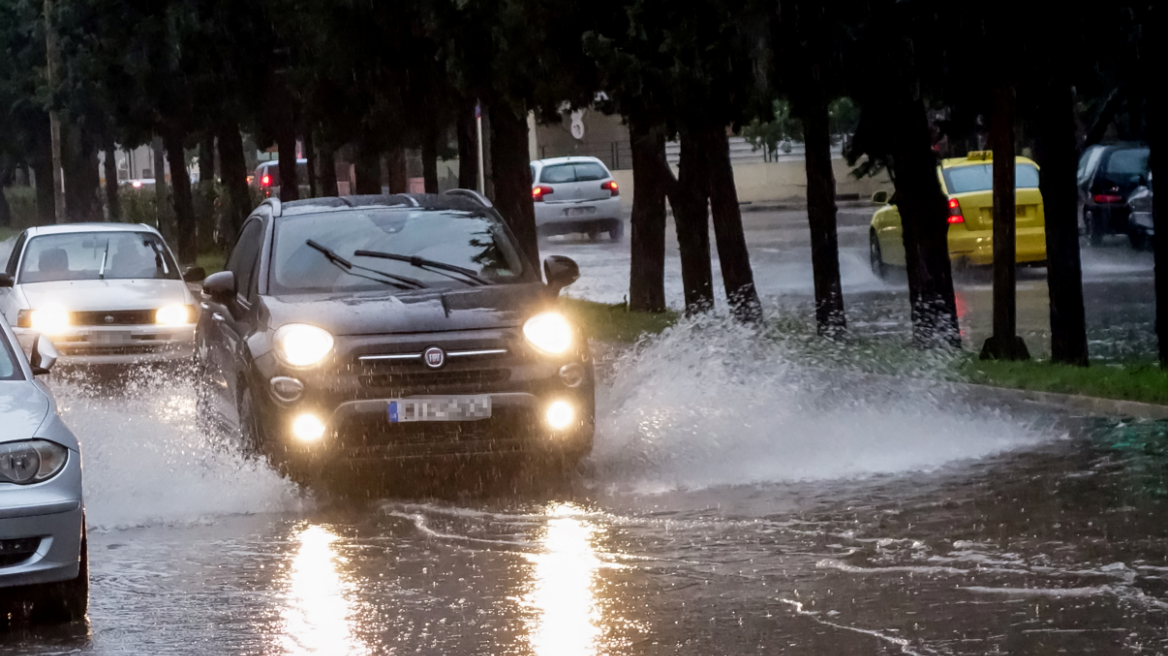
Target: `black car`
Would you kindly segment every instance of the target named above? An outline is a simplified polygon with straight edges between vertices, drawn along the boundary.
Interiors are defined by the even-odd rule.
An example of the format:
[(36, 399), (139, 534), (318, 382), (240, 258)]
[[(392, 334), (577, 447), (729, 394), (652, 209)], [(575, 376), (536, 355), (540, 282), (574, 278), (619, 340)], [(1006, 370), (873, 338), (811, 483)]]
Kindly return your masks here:
[(343, 471), (404, 461), (530, 459), (571, 467), (591, 450), (594, 426), (594, 373), (587, 341), (557, 310), (558, 290), (578, 279), (578, 267), (569, 258), (552, 256), (545, 261), (546, 285), (489, 201), (472, 191), (456, 190), (443, 195), (396, 195), (336, 197), (289, 202), (267, 199), (246, 219), (224, 271), (206, 278), (197, 341), (201, 378), (200, 415), (211, 414), (241, 428), (246, 448), (265, 455), (301, 481), (344, 464)]
[(1145, 185), (1139, 186), (1128, 199), (1128, 205), (1130, 214), (1131, 236), (1133, 247), (1139, 250), (1148, 248), (1154, 235), (1153, 214), (1153, 192), (1152, 175), (1150, 171)]
[(1082, 228), (1088, 235), (1092, 245), (1100, 245), (1106, 234), (1123, 234), (1132, 238), (1133, 245), (1137, 245), (1140, 239), (1138, 234), (1134, 235), (1127, 203), (1128, 196), (1144, 181), (1148, 171), (1149, 147), (1145, 144), (1118, 144), (1090, 147), (1081, 156), (1078, 169), (1079, 205)]

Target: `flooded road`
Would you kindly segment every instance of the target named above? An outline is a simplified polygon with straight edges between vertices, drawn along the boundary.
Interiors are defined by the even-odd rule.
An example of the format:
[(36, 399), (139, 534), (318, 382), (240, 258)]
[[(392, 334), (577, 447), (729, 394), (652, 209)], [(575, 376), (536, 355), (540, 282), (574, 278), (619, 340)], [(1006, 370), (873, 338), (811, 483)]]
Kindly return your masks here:
[(441, 499), (343, 499), (307, 494), (195, 428), (193, 388), (170, 376), (145, 376), (102, 388), (56, 380), (64, 417), (84, 441), (92, 584), (90, 623), (63, 629), (15, 625), (0, 633), (0, 654), (743, 654), (1168, 654), (1168, 424), (1064, 416), (1043, 407), (1001, 404), (921, 381), (859, 377), (797, 359), (788, 345), (752, 342), (722, 326), (691, 326), (623, 357), (600, 392), (597, 446), (585, 469), (567, 482), (522, 477), (484, 494), (452, 491)]

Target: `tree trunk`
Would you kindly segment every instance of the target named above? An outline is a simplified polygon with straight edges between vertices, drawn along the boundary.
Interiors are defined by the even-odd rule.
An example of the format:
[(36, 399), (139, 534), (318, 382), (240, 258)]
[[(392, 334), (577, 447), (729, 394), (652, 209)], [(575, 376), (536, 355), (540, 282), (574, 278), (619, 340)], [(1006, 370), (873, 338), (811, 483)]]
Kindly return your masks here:
[(280, 178), (280, 187), (279, 198), (283, 203), (299, 199), (299, 181), (297, 171), (296, 134), (290, 123), (281, 127), (276, 136), (278, 155), (278, 166)]
[(674, 177), (668, 165), (665, 152), (665, 136), (663, 126), (656, 126), (644, 120), (630, 120), (630, 137), (632, 154), (634, 189), (631, 223), (631, 269), (629, 303), (632, 310), (662, 313), (666, 308), (664, 277), (666, 234), (666, 201), (668, 186), (667, 178)]
[(380, 154), (358, 147), (357, 152), (357, 158), (354, 166), (356, 179), (354, 193), (360, 195), (381, 194), (381, 169)]
[(426, 121), (426, 127), (421, 150), (421, 156), (423, 169), (424, 191), (429, 194), (439, 194), (438, 163), (438, 131), (432, 118)]
[[(1146, 94), (1149, 103), (1147, 128), (1151, 149), (1151, 156), (1149, 160), (1149, 174), (1154, 180), (1154, 170), (1161, 170), (1161, 200), (1156, 201), (1153, 193), (1153, 220), (1154, 234), (1152, 240), (1155, 262), (1156, 329), (1159, 349), (1160, 368), (1168, 368), (1168, 211), (1164, 181), (1168, 179), (1168, 167), (1158, 167), (1160, 163), (1168, 162), (1168, 143), (1165, 126), (1165, 112), (1168, 108), (1162, 96), (1149, 88)], [(1164, 48), (1163, 37), (1167, 35), (1165, 29), (1168, 22), (1162, 13), (1166, 8), (1162, 5), (1152, 10), (1151, 22), (1145, 39), (1148, 49), (1143, 56), (1145, 70), (1143, 80), (1147, 84), (1156, 80), (1156, 66), (1161, 62)]]
[(762, 318), (761, 303), (754, 283), (730, 158), (728, 137), (724, 126), (711, 125), (704, 131), (703, 140), (706, 150), (705, 157), (709, 167), (710, 199), (716, 243), (724, 285), (732, 311), (739, 320), (750, 323), (760, 322)]
[(478, 179), (478, 155), (477, 132), (475, 116), (475, 104), (471, 103), (464, 107), (457, 122), (458, 132), (459, 174), (458, 183), (460, 188), (467, 189), (477, 189)]
[(684, 130), (681, 135), (678, 184), (676, 194), (671, 197), (679, 245), (686, 312), (690, 314), (713, 310), (712, 273), (709, 232), (709, 193), (710, 173), (705, 150), (698, 133)]
[(198, 252), (213, 247), (216, 224), (215, 209), (215, 137), (213, 132), (206, 132), (199, 145), (198, 157), (199, 161), (199, 177), (197, 205), (197, 231), (196, 240)]
[(1083, 366), (1088, 365), (1088, 347), (1086, 335), (1078, 225), (1077, 155), (1075, 144), (1074, 94), (1070, 85), (1055, 82), (1041, 89), (1037, 96), (1035, 131), (1035, 151), (1040, 170), (1040, 190), (1044, 203), (1051, 335), (1051, 362)]
[(116, 156), (117, 150), (112, 139), (107, 138), (104, 148), (104, 165), (105, 187), (107, 206), (107, 217), (109, 221), (114, 222), (122, 221), (119, 191), (119, 185)]
[(35, 178), (35, 189), (38, 223), (42, 225), (52, 225), (55, 221), (55, 196), (53, 185), (52, 157), (49, 142), (46, 140), (37, 144), (37, 149), (31, 163)]
[(318, 160), (314, 145), (313, 131), (310, 128), (305, 131), (305, 140), (304, 144), (309, 192), (309, 197), (314, 198), (318, 196), (318, 177), (316, 168), (318, 164)]
[(409, 189), (405, 151), (403, 147), (394, 147), (388, 153), (386, 158), (389, 193), (394, 194), (408, 193)]
[(819, 71), (817, 67), (811, 71), (812, 85), (804, 99), (800, 112), (804, 129), (808, 216), (811, 236), (811, 250), (815, 297), (817, 331), (819, 335), (835, 338), (841, 337), (846, 332), (846, 322), (840, 275), (834, 172), (832, 162), (828, 105), (819, 80)]
[(100, 180), (98, 158), (98, 148), (91, 136), (85, 133), (79, 124), (62, 124), (63, 140), (64, 144), (62, 158), (65, 171), (65, 191), (68, 222), (87, 222), (100, 221), (102, 217), (99, 205), (100, 190)]
[(197, 257), (196, 225), (190, 181), (185, 162), (182, 133), (177, 130), (169, 130), (164, 133), (164, 142), (171, 173), (171, 181), (174, 192), (174, 205), (176, 220), (176, 237), (177, 255), (181, 265), (193, 265)]
[(171, 219), (171, 207), (168, 197), (168, 189), (165, 170), (165, 150), (162, 138), (156, 135), (152, 141), (153, 161), (153, 171), (155, 183), (155, 207), (157, 228), (163, 236), (169, 240), (175, 237)]
[(332, 147), (326, 143), (322, 143), (319, 150), (319, 169), (321, 188), (321, 195), (328, 197), (335, 197), (339, 195), (336, 171), (336, 164), (335, 151)]
[(241, 135), (238, 124), (234, 122), (228, 122), (220, 126), (218, 133), (218, 145), (221, 175), (226, 192), (227, 199), (224, 224), (220, 226), (219, 243), (228, 247), (233, 243), (250, 211), (252, 202), (247, 182), (248, 173)]
[(539, 263), (538, 242), (535, 223), (528, 145), (528, 130), (526, 117), (517, 114), (506, 105), (500, 104), (494, 108), (491, 118), (491, 164), (494, 180), (494, 202), (500, 214), (504, 217), (528, 259), (536, 267)]
[(11, 173), (11, 171), (5, 156), (0, 153), (0, 227), (10, 227), (12, 222), (11, 208), (3, 189), (7, 186)]
[(921, 346), (946, 345), (959, 348), (961, 343), (947, 243), (948, 221), (947, 199), (942, 190), (936, 173), (937, 162), (932, 147), (924, 105), (906, 89), (900, 91), (897, 105), (888, 115), (892, 117), (892, 170), (902, 223), (909, 285), (914, 342)]

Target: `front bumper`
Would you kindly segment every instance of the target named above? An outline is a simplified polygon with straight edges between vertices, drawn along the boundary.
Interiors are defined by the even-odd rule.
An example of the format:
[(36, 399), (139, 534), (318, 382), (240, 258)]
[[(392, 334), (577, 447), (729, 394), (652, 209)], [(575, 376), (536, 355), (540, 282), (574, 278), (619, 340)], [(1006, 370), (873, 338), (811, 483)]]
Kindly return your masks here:
[(32, 539), (37, 541), (35, 552), (6, 557), (0, 550), (0, 588), (51, 583), (76, 578), (79, 573), (79, 557), (84, 517), (81, 496), (81, 479), (80, 456), (71, 451), (64, 471), (45, 483), (24, 487), (0, 483), (0, 545), (9, 546)]
[[(147, 325), (107, 327), (101, 326), (77, 326), (49, 337), (60, 355), (60, 363), (80, 365), (124, 364), (166, 362), (190, 359), (195, 353), (195, 324), (170, 327)], [(23, 346), (36, 332), (27, 328), (13, 328)]]

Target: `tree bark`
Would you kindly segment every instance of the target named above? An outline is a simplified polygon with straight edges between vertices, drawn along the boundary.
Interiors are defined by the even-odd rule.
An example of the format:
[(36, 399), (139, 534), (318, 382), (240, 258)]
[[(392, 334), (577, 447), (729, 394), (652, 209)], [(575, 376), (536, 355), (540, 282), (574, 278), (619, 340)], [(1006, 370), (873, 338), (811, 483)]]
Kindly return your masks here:
[(421, 150), (421, 156), (423, 169), (424, 191), (429, 194), (439, 194), (438, 166), (438, 131), (432, 118), (426, 120), (426, 127)]
[(667, 178), (674, 177), (666, 160), (664, 128), (644, 120), (630, 120), (630, 137), (632, 154), (634, 189), (631, 223), (631, 266), (629, 304), (632, 311), (663, 312), (666, 308), (664, 277), (666, 234), (666, 200), (668, 188)]
[(306, 161), (306, 170), (308, 179), (309, 197), (314, 198), (318, 196), (318, 177), (316, 168), (318, 164), (317, 159), (317, 155), (314, 145), (313, 130), (310, 128), (305, 131), (305, 138), (304, 145)]
[[(811, 249), (815, 296), (817, 331), (818, 335), (839, 338), (847, 331), (840, 273), (837, 228), (837, 208), (835, 200), (835, 180), (832, 162), (828, 104), (820, 86), (809, 87), (800, 108), (804, 131), (808, 214), (811, 237)], [(817, 67), (811, 73), (812, 85), (822, 85)]]
[(505, 220), (531, 263), (537, 267), (539, 263), (538, 243), (531, 190), (532, 185), (528, 147), (528, 130), (526, 117), (517, 114), (503, 103), (494, 107), (491, 118), (491, 164), (494, 180), (494, 203)]
[(53, 187), (52, 155), (49, 142), (45, 140), (37, 143), (37, 149), (31, 162), (31, 166), (35, 177), (35, 191), (38, 221), (40, 225), (52, 225), (55, 221), (55, 195)]
[(4, 189), (8, 184), (11, 174), (11, 170), (5, 155), (0, 154), (0, 227), (10, 227), (12, 221), (11, 208), (4, 193)]
[(405, 151), (403, 147), (394, 147), (387, 154), (386, 161), (387, 167), (389, 194), (395, 194), (408, 193), (409, 189)]
[(961, 343), (947, 242), (948, 222), (947, 202), (936, 173), (937, 161), (932, 149), (928, 123), (923, 104), (912, 95), (906, 86), (893, 101), (897, 103), (889, 115), (892, 119), (892, 171), (902, 224), (909, 285), (914, 342), (921, 346), (946, 345), (959, 348)]
[(296, 134), (291, 124), (282, 125), (276, 136), (278, 155), (278, 166), (280, 178), (280, 187), (279, 198), (283, 203), (299, 199), (299, 181), (297, 171)]
[(321, 188), (321, 195), (328, 197), (335, 197), (339, 195), (336, 168), (335, 150), (331, 146), (326, 143), (322, 143), (319, 150), (319, 169)]
[(62, 160), (65, 171), (65, 192), (68, 222), (90, 222), (102, 220), (99, 203), (100, 191), (100, 182), (98, 158), (98, 148), (91, 135), (84, 132), (81, 124), (62, 124), (63, 142)]
[(163, 136), (167, 159), (170, 166), (172, 184), (174, 192), (174, 206), (176, 221), (176, 237), (177, 255), (181, 265), (193, 265), (197, 258), (196, 223), (189, 175), (186, 168), (183, 144), (183, 136), (180, 131), (172, 129), (165, 132)]
[(165, 169), (165, 150), (162, 137), (156, 135), (152, 141), (153, 161), (153, 171), (155, 183), (155, 207), (157, 228), (168, 240), (175, 237), (171, 219), (171, 207), (168, 197), (168, 188)]
[(356, 161), (354, 165), (356, 179), (354, 193), (360, 195), (373, 195), (381, 193), (381, 159), (379, 154), (358, 146)]
[(687, 315), (702, 312), (713, 309), (712, 273), (710, 251), (708, 202), (710, 176), (705, 150), (698, 135), (692, 131), (683, 131), (681, 135), (678, 184), (676, 193), (672, 199), (681, 261), (684, 296)]
[(104, 168), (107, 209), (107, 217), (109, 221), (114, 222), (121, 221), (121, 209), (119, 193), (119, 185), (116, 154), (117, 150), (112, 139), (107, 138), (104, 147)]
[[(1168, 108), (1163, 96), (1152, 89), (1146, 89), (1148, 104), (1148, 133), (1151, 150), (1149, 162), (1149, 173), (1154, 181), (1154, 170), (1160, 170), (1162, 192), (1158, 202), (1153, 193), (1153, 224), (1154, 232), (1152, 243), (1155, 261), (1154, 273), (1156, 304), (1156, 325), (1160, 367), (1168, 369), (1168, 211), (1164, 181), (1168, 179), (1168, 167), (1158, 167), (1160, 163), (1168, 162), (1168, 141), (1164, 122)], [(1163, 14), (1166, 8), (1162, 5), (1152, 10), (1146, 40), (1147, 51), (1142, 55), (1145, 69), (1143, 82), (1152, 85), (1157, 78), (1155, 69), (1163, 59), (1165, 28), (1168, 23)]]
[(225, 220), (219, 231), (219, 243), (225, 246), (231, 245), (251, 210), (251, 197), (247, 182), (248, 174), (241, 135), (238, 124), (234, 122), (228, 122), (221, 125), (218, 132), (218, 146), (222, 181), (227, 193), (227, 209), (223, 214)]
[(728, 137), (724, 126), (711, 125), (704, 132), (705, 155), (709, 167), (710, 189), (710, 199), (716, 243), (724, 285), (730, 306), (736, 318), (747, 323), (761, 323), (762, 311), (750, 264), (730, 157)]
[(198, 201), (196, 209), (197, 224), (196, 244), (199, 251), (213, 246), (216, 225), (215, 208), (215, 138), (214, 133), (208, 131), (200, 142), (198, 151), (199, 165)]
[(457, 123), (458, 131), (459, 172), (458, 184), (461, 189), (477, 189), (478, 177), (477, 131), (475, 117), (475, 103), (470, 103), (463, 108)]
[(1044, 205), (1051, 335), (1051, 362), (1083, 366), (1088, 366), (1088, 347), (1086, 335), (1078, 225), (1077, 155), (1075, 138), (1074, 92), (1069, 84), (1053, 82), (1037, 94), (1037, 110), (1035, 151), (1040, 170), (1040, 190)]

